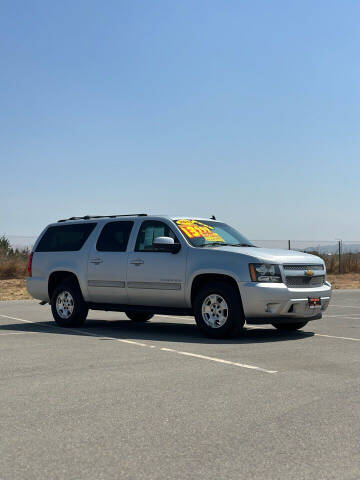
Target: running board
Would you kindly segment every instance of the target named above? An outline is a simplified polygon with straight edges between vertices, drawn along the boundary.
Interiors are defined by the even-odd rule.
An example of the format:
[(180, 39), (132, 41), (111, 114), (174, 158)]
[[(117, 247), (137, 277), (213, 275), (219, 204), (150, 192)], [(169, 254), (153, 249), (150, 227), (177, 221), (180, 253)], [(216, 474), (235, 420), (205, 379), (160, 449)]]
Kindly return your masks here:
[(88, 302), (87, 305), (89, 309), (94, 310), (108, 311), (123, 312), (144, 312), (156, 315), (156, 314), (178, 316), (193, 316), (193, 310), (189, 308), (166, 307), (146, 306), (142, 306), (122, 304), (96, 303)]

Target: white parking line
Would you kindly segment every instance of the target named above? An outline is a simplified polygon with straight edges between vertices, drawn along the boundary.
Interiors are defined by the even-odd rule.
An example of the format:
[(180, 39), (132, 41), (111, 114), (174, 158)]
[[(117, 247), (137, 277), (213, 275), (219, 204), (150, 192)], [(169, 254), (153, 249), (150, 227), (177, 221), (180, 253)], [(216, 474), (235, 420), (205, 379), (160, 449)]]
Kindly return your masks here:
[(187, 352), (179, 351), (176, 350), (163, 347), (161, 350), (169, 352), (173, 352), (182, 355), (194, 357), (216, 362), (232, 365), (244, 368), (256, 370), (271, 374), (278, 373), (277, 371), (269, 370), (255, 366), (244, 364), (239, 363), (226, 360), (213, 357), (205, 356), (200, 354), (196, 354)]
[[(314, 336), (318, 336), (322, 337), (338, 339), (344, 340), (355, 341), (360, 341), (360, 339), (358, 338), (349, 337), (337, 336), (330, 335), (320, 334), (315, 333)], [(345, 318), (356, 319), (360, 319), (360, 317), (353, 318), (352, 316), (346, 315), (330, 315), (326, 314), (327, 317), (336, 317)], [(188, 317), (167, 316), (165, 315), (157, 315), (157, 316), (169, 318), (180, 319), (188, 319)], [(260, 326), (256, 326), (246, 325), (247, 330), (248, 329), (261, 329), (264, 328)], [(351, 314), (349, 315), (353, 315), (355, 314)]]
[(172, 316), (160, 314), (159, 314), (155, 316), (157, 317), (172, 318), (176, 319), (187, 320), (188, 320), (192, 323), (196, 322), (195, 321), (194, 317), (190, 316), (186, 317), (182, 316)]
[(122, 339), (117, 339), (118, 341), (122, 341), (124, 343), (132, 344), (144, 347), (148, 347), (149, 345), (139, 342), (130, 340)]
[(39, 332), (10, 332), (6, 333), (0, 333), (0, 336), (17, 335), (25, 335), (32, 334), (36, 334)]
[(355, 341), (360, 342), (360, 338), (347, 337), (335, 336), (323, 334), (319, 334), (315, 333), (314, 335), (316, 336), (330, 338), (346, 340)]
[(342, 305), (330, 304), (328, 308), (334, 307), (347, 308), (354, 308), (352, 309), (356, 308), (360, 309), (360, 306), (354, 306)]
[[(315, 336), (330, 338), (346, 340), (355, 341), (360, 341), (360, 338), (347, 337), (337, 336), (322, 334), (314, 333), (314, 337)], [(252, 329), (257, 329), (261, 330), (263, 328), (259, 326), (248, 326), (245, 328)], [(306, 333), (305, 331), (304, 333)]]
[[(277, 371), (265, 369), (254, 365), (244, 364), (230, 361), (213, 357), (206, 356), (189, 352), (179, 351), (162, 347), (158, 347), (151, 345), (135, 341), (126, 339), (119, 339), (111, 337), (108, 337), (90, 332), (86, 330), (70, 329), (70, 328), (66, 331), (77, 333), (86, 336), (90, 336), (112, 340), (128, 344), (131, 344), (143, 347), (153, 348), (163, 351), (176, 353), (180, 355), (188, 356), (202, 359), (215, 362), (234, 366), (242, 368), (249, 369), (261, 372), (271, 374), (278, 373)], [(22, 322), (36, 324), (39, 326), (47, 328), (51, 327), (55, 328), (57, 326), (47, 325), (42, 325), (28, 320), (10, 316), (0, 314), (0, 317), (2, 317)]]
[(1, 314), (0, 316), (6, 318), (19, 321), (29, 323), (36, 323), (34, 322), (22, 319), (15, 317), (5, 315)]

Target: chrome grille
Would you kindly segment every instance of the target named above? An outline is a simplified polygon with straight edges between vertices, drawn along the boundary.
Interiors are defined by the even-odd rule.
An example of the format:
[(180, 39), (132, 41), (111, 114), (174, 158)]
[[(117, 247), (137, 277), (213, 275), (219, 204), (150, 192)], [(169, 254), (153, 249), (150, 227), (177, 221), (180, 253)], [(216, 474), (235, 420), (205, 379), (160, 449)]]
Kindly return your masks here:
[(320, 276), (309, 277), (305, 276), (287, 276), (286, 278), (286, 282), (287, 286), (294, 288), (309, 288), (318, 287), (324, 285), (325, 281), (325, 277), (324, 275), (320, 275)]
[(293, 264), (289, 265), (283, 265), (284, 270), (324, 270), (324, 266), (318, 264), (312, 265), (305, 264), (307, 265), (296, 264)]

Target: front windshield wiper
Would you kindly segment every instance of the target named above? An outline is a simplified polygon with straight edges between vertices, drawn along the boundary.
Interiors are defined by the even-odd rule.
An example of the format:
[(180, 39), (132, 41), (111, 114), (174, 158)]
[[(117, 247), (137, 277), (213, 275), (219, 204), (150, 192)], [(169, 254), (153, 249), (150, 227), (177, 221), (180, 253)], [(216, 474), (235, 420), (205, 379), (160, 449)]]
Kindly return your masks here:
[(206, 243), (199, 245), (197, 245), (197, 247), (201, 247), (218, 246), (230, 246), (232, 245), (224, 242), (212, 242), (210, 243)]
[(244, 243), (241, 243), (237, 244), (231, 244), (231, 246), (247, 247), (253, 247), (255, 246), (250, 244)]
[(231, 246), (240, 247), (253, 247), (253, 245), (247, 244), (245, 243), (233, 244), (222, 242), (213, 242), (205, 244), (199, 245), (197, 246), (199, 247), (218, 246)]

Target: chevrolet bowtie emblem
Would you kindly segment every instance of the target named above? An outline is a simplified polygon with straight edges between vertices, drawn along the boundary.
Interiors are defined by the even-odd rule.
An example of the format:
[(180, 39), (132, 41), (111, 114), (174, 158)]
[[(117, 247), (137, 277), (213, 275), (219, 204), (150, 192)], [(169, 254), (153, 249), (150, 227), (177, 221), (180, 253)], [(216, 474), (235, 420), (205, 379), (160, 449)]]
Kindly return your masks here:
[(310, 277), (314, 276), (314, 271), (309, 269), (305, 271), (305, 275)]

